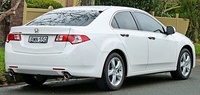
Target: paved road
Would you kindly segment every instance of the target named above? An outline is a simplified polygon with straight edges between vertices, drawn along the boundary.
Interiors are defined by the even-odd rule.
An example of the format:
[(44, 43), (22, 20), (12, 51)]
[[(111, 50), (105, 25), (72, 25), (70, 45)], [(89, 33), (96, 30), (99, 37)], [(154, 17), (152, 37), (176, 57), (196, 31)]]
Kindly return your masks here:
[(122, 88), (120, 90), (116, 91), (103, 91), (99, 90), (96, 84), (94, 79), (74, 80), (58, 82), (57, 81), (45, 83), (45, 85), (40, 87), (31, 87), (27, 85), (21, 85), (6, 87), (1, 87), (0, 90), (0, 95), (72, 95), (82, 94), (89, 95), (139, 95), (200, 95), (200, 66), (199, 66), (194, 69), (193, 70), (191, 77), (187, 80), (180, 81), (174, 80), (170, 77), (169, 73), (165, 73), (152, 75), (140, 76), (129, 78), (126, 79), (124, 84)]

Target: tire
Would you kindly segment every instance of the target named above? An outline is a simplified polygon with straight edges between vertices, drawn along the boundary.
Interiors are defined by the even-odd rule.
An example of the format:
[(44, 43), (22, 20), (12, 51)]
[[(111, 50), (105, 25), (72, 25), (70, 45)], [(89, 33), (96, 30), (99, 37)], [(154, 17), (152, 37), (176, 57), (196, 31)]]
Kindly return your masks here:
[(43, 84), (47, 79), (47, 77), (46, 76), (42, 76), (30, 75), (22, 75), (22, 77), (25, 83), (26, 83), (32, 86), (39, 86)]
[(185, 48), (181, 50), (178, 61), (177, 66), (177, 70), (175, 71), (170, 72), (172, 77), (173, 78), (177, 80), (184, 80), (188, 79), (191, 73), (192, 69), (192, 59), (190, 51), (187, 49)]
[(122, 58), (119, 54), (115, 53), (111, 53), (107, 58), (105, 63), (102, 75), (102, 77), (98, 79), (96, 79), (96, 82), (100, 89), (101, 88), (103, 90), (118, 90), (122, 85), (124, 80), (125, 74), (125, 69), (124, 62)]

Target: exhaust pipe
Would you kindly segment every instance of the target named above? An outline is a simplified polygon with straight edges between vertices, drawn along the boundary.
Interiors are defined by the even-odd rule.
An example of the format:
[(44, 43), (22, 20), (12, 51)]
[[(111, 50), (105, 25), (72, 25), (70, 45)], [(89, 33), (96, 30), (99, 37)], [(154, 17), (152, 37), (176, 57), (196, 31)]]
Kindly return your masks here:
[(64, 76), (64, 79), (67, 80), (73, 77), (67, 72), (63, 72)]
[(8, 69), (10, 70), (7, 72), (9, 72), (9, 76), (11, 76), (11, 77), (15, 75), (15, 73), (12, 69)]

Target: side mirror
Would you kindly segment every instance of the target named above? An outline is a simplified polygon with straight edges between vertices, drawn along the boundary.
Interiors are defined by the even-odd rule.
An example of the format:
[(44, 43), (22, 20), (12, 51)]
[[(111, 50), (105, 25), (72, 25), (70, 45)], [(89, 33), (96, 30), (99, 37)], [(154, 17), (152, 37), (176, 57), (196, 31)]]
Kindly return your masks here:
[(167, 35), (174, 34), (176, 30), (175, 29), (173, 26), (167, 26), (166, 33)]

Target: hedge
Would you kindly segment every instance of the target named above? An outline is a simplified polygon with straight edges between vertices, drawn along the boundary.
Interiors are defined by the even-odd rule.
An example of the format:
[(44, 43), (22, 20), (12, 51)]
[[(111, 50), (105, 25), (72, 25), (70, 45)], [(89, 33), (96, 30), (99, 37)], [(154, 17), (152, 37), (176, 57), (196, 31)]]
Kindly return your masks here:
[(46, 9), (50, 6), (53, 6), (54, 9), (61, 8), (63, 7), (61, 4), (53, 0), (26, 0), (27, 4), (27, 7), (30, 8), (41, 8)]

